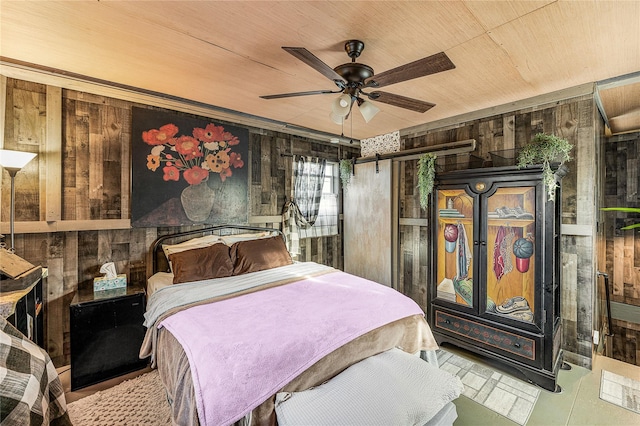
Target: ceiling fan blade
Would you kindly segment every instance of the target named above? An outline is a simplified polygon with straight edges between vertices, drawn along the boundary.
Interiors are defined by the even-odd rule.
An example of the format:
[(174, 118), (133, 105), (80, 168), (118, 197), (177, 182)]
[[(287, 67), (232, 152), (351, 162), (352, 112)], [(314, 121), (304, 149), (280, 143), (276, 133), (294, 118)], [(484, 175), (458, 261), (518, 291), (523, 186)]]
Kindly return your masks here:
[(367, 80), (364, 87), (381, 87), (437, 73), (455, 68), (455, 66), (449, 58), (444, 52), (441, 52), (430, 56), (377, 74)]
[(298, 92), (292, 93), (278, 94), (270, 95), (266, 95), (260, 96), (260, 98), (267, 99), (274, 99), (291, 97), (302, 96), (321, 94), (341, 93), (341, 90), (336, 91), (324, 90), (317, 90), (315, 91)]
[(379, 91), (376, 91), (366, 94), (370, 99), (398, 107), (407, 109), (418, 112), (423, 113), (435, 106), (435, 104), (414, 99), (395, 94)]
[(301, 47), (281, 47), (286, 51), (298, 59), (302, 61), (332, 81), (344, 81), (342, 77), (333, 70), (330, 66), (326, 64), (305, 48)]

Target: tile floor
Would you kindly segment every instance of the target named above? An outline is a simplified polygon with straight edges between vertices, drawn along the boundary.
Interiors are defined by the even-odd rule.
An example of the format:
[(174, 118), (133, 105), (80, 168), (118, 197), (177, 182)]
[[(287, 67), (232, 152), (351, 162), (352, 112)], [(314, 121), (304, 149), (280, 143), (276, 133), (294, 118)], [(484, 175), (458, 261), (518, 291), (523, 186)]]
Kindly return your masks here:
[(438, 359), (440, 368), (458, 376), (464, 385), (464, 396), (512, 420), (520, 425), (525, 425), (536, 404), (537, 399), (542, 391), (539, 387), (529, 384), (481, 364), (473, 362), (466, 358), (445, 350), (438, 350)]
[[(560, 371), (558, 382), (562, 388), (562, 393), (552, 393), (542, 389), (535, 407), (526, 426), (551, 426), (560, 425), (583, 426), (640, 426), (640, 415), (602, 400), (599, 396), (602, 370), (604, 370), (640, 381), (640, 367), (597, 355), (592, 370), (573, 365), (571, 371)], [(459, 414), (454, 426), (477, 426), (486, 425), (497, 426), (518, 424), (495, 412), (465, 397), (460, 397), (455, 402)], [(61, 380), (66, 392), (67, 402), (73, 401), (98, 391), (115, 385), (125, 379), (133, 377), (148, 371), (147, 369), (73, 392), (70, 391), (68, 366), (59, 369)], [(444, 347), (481, 365), (483, 360), (467, 352), (462, 352), (451, 346)], [(495, 365), (485, 364), (492, 369)]]

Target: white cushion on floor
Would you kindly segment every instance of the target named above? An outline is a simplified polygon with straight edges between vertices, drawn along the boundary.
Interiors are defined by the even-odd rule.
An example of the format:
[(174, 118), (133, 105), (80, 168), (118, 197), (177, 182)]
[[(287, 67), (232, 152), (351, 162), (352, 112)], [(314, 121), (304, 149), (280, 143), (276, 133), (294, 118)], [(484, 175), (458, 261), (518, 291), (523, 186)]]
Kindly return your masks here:
[(459, 396), (463, 389), (463, 385), (458, 377), (431, 365), (418, 357), (404, 352), (398, 349), (392, 349), (355, 364), (322, 385), (302, 392), (281, 392), (276, 395), (276, 412), (279, 426), (296, 425), (423, 425), (448, 403)]

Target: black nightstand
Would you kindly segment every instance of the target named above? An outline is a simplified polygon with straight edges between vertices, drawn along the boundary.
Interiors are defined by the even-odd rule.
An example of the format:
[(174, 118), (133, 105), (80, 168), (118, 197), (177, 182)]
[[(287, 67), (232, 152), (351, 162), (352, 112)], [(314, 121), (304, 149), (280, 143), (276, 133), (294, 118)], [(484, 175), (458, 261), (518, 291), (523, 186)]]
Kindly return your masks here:
[(71, 333), (70, 337), (71, 353), (71, 389), (74, 390), (134, 371), (146, 367), (149, 359), (139, 359), (139, 352), (147, 328), (143, 326), (145, 307), (145, 292), (143, 288), (135, 285), (130, 285), (125, 288), (93, 293), (93, 288), (78, 290), (70, 306), (70, 319)]

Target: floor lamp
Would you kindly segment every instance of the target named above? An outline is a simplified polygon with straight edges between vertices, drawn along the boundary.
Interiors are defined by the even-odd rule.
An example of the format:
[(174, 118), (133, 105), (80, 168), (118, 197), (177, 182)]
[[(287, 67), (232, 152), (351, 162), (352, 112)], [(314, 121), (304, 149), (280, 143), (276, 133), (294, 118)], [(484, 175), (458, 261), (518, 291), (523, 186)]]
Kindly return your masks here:
[(15, 203), (15, 187), (14, 183), (16, 174), (28, 163), (37, 156), (37, 154), (28, 152), (8, 150), (0, 149), (0, 165), (9, 173), (11, 180), (11, 192), (10, 215), (10, 229), (11, 245), (9, 251), (13, 253), (15, 251), (14, 240), (14, 225)]

